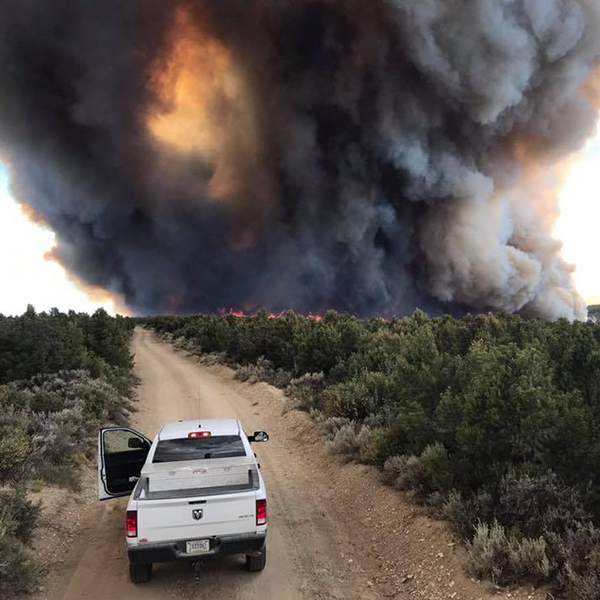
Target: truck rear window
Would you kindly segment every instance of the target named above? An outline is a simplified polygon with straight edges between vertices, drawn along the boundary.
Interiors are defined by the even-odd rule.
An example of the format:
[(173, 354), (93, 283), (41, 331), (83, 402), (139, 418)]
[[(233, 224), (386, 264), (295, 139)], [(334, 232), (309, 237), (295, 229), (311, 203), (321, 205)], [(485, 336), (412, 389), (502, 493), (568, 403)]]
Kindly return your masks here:
[(247, 456), (240, 436), (233, 435), (231, 436), (217, 436), (205, 438), (188, 438), (164, 440), (158, 442), (153, 459), (153, 463), (156, 463), (221, 458), (240, 457)]

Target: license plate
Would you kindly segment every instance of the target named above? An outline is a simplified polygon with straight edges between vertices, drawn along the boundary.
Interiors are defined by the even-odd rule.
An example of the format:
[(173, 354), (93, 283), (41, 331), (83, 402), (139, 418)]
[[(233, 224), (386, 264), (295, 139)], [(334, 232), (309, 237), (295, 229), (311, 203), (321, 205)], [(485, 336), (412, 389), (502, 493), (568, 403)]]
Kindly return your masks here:
[(210, 540), (195, 540), (186, 542), (186, 554), (195, 554), (208, 552), (210, 549)]

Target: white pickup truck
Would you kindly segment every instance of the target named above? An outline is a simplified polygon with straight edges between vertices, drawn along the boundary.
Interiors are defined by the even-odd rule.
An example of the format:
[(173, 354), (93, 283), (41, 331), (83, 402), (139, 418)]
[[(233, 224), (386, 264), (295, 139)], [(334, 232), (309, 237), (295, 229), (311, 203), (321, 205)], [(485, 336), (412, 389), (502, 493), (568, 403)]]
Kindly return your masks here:
[(191, 561), (198, 565), (204, 557), (222, 554), (244, 554), (248, 571), (262, 571), (266, 563), (267, 507), (266, 488), (250, 443), (268, 441), (268, 434), (263, 431), (247, 436), (238, 420), (195, 420), (164, 425), (152, 442), (142, 434), (130, 428), (118, 427), (101, 429), (98, 438), (98, 491), (100, 501), (131, 494), (126, 515), (126, 535), (131, 581), (141, 583), (149, 580), (153, 563), (180, 560)]

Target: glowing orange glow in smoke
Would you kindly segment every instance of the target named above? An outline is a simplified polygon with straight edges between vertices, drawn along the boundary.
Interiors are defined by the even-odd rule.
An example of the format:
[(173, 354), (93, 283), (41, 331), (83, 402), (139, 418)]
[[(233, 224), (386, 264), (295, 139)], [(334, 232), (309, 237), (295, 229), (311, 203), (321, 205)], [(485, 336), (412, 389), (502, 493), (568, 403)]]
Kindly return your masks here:
[(105, 305), (112, 306), (112, 312), (119, 315), (133, 317), (134, 315), (120, 296), (103, 288), (89, 284), (80, 279), (70, 270), (65, 266), (56, 252), (57, 248), (56, 246), (44, 254), (44, 259), (50, 262), (55, 262), (64, 267), (66, 276), (73, 285), (78, 289), (82, 291), (91, 302)]
[(598, 68), (592, 76), (587, 81), (583, 88), (583, 92), (593, 105), (597, 111), (600, 111), (600, 68)]
[[(558, 162), (544, 158), (543, 153), (544, 142), (533, 137), (525, 138), (521, 137), (514, 142), (514, 150), (521, 169), (521, 176), (517, 192), (520, 197), (527, 196), (527, 206), (538, 216), (538, 223), (547, 235), (551, 232), (560, 214), (559, 201), (558, 195), (568, 176), (570, 167), (575, 157), (571, 156), (564, 157)], [(516, 204), (524, 204), (519, 199)]]
[(238, 193), (239, 167), (236, 157), (250, 158), (257, 155), (257, 130), (253, 113), (247, 100), (249, 96), (243, 77), (236, 67), (229, 52), (222, 44), (200, 28), (185, 11), (179, 10), (176, 15), (172, 32), (170, 50), (155, 74), (154, 84), (162, 103), (161, 107), (149, 116), (148, 127), (153, 136), (163, 144), (177, 152), (197, 156), (215, 168), (208, 185), (208, 194), (215, 199), (223, 199)]

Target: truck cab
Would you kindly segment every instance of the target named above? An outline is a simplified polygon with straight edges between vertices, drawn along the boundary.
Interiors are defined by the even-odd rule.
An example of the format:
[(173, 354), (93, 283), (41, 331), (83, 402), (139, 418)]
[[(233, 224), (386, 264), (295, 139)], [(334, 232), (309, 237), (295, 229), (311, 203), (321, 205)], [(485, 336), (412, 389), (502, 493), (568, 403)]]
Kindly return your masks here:
[(98, 439), (98, 493), (100, 501), (130, 495), (126, 515), (126, 538), (131, 580), (136, 584), (150, 580), (153, 563), (180, 560), (195, 562), (208, 557), (223, 554), (245, 554), (247, 570), (261, 572), (266, 564), (267, 504), (266, 488), (251, 443), (268, 441), (268, 435), (264, 430), (247, 437), (238, 419), (212, 419), (180, 422), (164, 425), (152, 441), (136, 430), (124, 426), (100, 429)]

